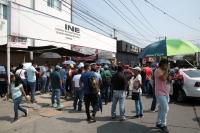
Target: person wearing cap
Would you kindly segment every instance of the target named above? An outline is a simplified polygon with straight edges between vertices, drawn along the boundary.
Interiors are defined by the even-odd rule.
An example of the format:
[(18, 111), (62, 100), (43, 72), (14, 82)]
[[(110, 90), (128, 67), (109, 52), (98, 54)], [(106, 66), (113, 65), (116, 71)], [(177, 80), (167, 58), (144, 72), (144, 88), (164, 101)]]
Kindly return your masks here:
[(156, 98), (160, 105), (159, 105), (157, 121), (156, 123), (156, 127), (160, 129), (161, 131), (165, 133), (169, 133), (169, 129), (168, 131), (166, 124), (167, 122), (166, 120), (167, 114), (169, 110), (169, 108), (168, 104), (169, 98), (170, 84), (168, 84), (168, 76), (169, 78), (168, 71), (168, 60), (166, 59), (161, 59), (159, 63), (159, 65), (158, 69), (156, 69), (154, 73), (155, 77), (155, 92)]
[[(84, 94), (85, 108), (87, 117), (87, 121), (90, 121), (91, 119), (95, 122), (96, 122), (96, 118), (95, 117), (98, 107), (98, 93), (95, 94), (91, 93), (90, 93), (89, 89), (88, 80), (91, 75), (92, 75), (91, 68), (90, 64), (88, 63), (86, 63), (84, 64), (85, 72), (81, 74), (79, 85), (81, 89), (83, 89)], [(90, 109), (90, 102), (93, 108), (92, 116), (90, 116), (89, 107)], [(98, 83), (96, 74), (93, 74), (93, 75), (95, 79), (97, 85)]]
[(62, 81), (62, 86), (61, 93), (64, 93), (65, 99), (67, 100), (66, 85), (67, 73), (66, 74), (65, 66), (62, 67), (64, 68), (61, 68), (59, 72), (60, 72), (61, 79)]
[[(106, 84), (107, 80), (111, 80), (112, 75), (111, 74), (109, 70), (107, 69), (109, 68), (108, 65), (104, 65), (104, 70), (105, 71), (101, 72), (102, 83), (101, 84), (101, 97), (104, 98), (105, 104), (105, 105), (109, 104), (107, 103), (112, 101), (109, 101), (110, 97), (110, 85), (108, 85)], [(107, 78), (106, 75), (110, 76), (110, 79)]]
[(152, 73), (153, 73), (150, 67), (149, 68), (149, 64), (145, 64), (147, 65), (142, 69), (146, 72), (146, 79), (142, 79), (143, 83), (142, 82), (143, 88), (143, 93), (144, 95), (148, 95), (149, 91), (149, 84)]
[(111, 118), (114, 119), (116, 118), (116, 106), (119, 100), (120, 119), (120, 121), (126, 121), (129, 119), (125, 117), (125, 100), (126, 96), (124, 88), (128, 85), (127, 79), (126, 78), (124, 74), (123, 73), (123, 68), (120, 64), (117, 68), (117, 72), (112, 76), (111, 81), (111, 85), (113, 89), (113, 98), (111, 110)]
[[(123, 73), (126, 77), (129, 85), (130, 83), (130, 80), (133, 76), (133, 72), (130, 70), (128, 69), (130, 68), (129, 65), (124, 65), (124, 69)], [(128, 86), (126, 88), (127, 93), (126, 97), (128, 97), (130, 92), (130, 88), (128, 84)]]
[(33, 61), (31, 66), (28, 68), (27, 68), (25, 73), (28, 77), (27, 81), (28, 79), (28, 84), (30, 88), (31, 92), (31, 99), (30, 97), (31, 103), (36, 103), (38, 102), (34, 99), (36, 86), (36, 74), (40, 75), (38, 74), (40, 74), (35, 68), (37, 64), (35, 61)]
[(176, 100), (177, 102), (178, 94), (179, 96), (179, 92), (182, 88), (183, 84), (183, 77), (182, 73), (177, 66), (176, 68), (175, 66), (174, 70), (174, 74), (173, 81), (174, 79), (173, 86), (173, 100), (175, 101), (169, 102), (171, 103), (175, 103)]
[[(55, 69), (50, 75), (50, 80), (52, 87), (52, 93), (51, 97), (52, 107), (57, 107), (57, 109), (61, 109), (62, 105), (60, 105), (60, 93), (63, 87), (62, 86), (62, 81), (61, 77), (60, 72), (61, 67), (58, 65), (57, 66), (56, 64)], [(56, 97), (57, 104), (55, 104), (55, 95)]]
[(141, 68), (139, 67), (135, 67), (134, 69), (133, 67), (133, 72), (135, 75), (136, 76), (133, 81), (133, 90), (131, 91), (135, 92), (139, 92), (140, 93), (140, 97), (139, 100), (135, 100), (135, 103), (136, 115), (131, 118), (138, 118), (138, 119), (143, 117), (143, 110), (144, 106), (143, 108), (142, 93), (142, 88), (141, 90), (142, 82), (142, 78), (140, 74), (141, 70)]

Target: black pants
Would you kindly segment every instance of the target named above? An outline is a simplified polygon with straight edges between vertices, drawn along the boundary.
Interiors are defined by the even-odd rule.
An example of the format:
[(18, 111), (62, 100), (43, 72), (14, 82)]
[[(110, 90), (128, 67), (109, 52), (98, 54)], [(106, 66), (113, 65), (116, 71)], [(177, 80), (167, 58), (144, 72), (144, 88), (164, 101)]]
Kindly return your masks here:
[(177, 101), (180, 89), (182, 89), (182, 85), (179, 85), (173, 84), (173, 100)]
[(0, 95), (1, 97), (4, 93), (4, 96), (7, 92), (7, 82), (5, 81), (0, 81)]
[(90, 111), (89, 113), (90, 103), (92, 105), (93, 109), (93, 114), (91, 115), (95, 116), (97, 111), (98, 105), (98, 94), (84, 94), (85, 107), (86, 111), (87, 118), (90, 118)]

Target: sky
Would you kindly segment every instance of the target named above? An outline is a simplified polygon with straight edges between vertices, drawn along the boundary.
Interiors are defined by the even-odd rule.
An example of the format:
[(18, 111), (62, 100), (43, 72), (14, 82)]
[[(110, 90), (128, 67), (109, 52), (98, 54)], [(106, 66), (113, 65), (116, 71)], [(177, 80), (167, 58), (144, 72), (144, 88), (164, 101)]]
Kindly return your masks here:
[[(147, 0), (147, 2), (144, 0), (74, 0), (74, 9), (77, 13), (74, 13), (74, 23), (97, 32), (110, 37), (114, 37), (114, 28), (115, 30), (115, 35), (118, 40), (123, 40), (137, 46), (143, 48), (148, 45), (154, 42), (159, 41), (159, 39), (164, 39), (164, 37), (189, 41), (195, 44), (200, 44), (200, 0)], [(95, 21), (95, 19), (98, 19), (103, 23), (97, 24), (100, 21)], [(93, 18), (89, 17), (93, 15)], [(78, 13), (79, 15), (75, 14)]]

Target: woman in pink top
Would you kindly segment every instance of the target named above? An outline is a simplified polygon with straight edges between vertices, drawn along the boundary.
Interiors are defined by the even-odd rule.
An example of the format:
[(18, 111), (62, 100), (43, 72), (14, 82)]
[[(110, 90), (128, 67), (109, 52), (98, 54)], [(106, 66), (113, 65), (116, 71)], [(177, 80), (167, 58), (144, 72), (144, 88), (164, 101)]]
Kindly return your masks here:
[(161, 131), (165, 133), (169, 133), (169, 129), (168, 131), (166, 124), (166, 119), (169, 108), (168, 105), (169, 98), (170, 84), (168, 82), (168, 60), (166, 59), (161, 59), (159, 65), (158, 69), (156, 69), (154, 74), (155, 78), (155, 93), (157, 100), (158, 101), (160, 105), (159, 106), (158, 116), (156, 124), (157, 129), (158, 128), (160, 128)]
[[(182, 89), (183, 83), (183, 77), (182, 73), (177, 66), (176, 68), (175, 66), (174, 71), (175, 73), (174, 74), (173, 81), (174, 79), (173, 86), (173, 100), (177, 101), (180, 88), (181, 89)], [(176, 102), (172, 102), (170, 103), (174, 103)]]

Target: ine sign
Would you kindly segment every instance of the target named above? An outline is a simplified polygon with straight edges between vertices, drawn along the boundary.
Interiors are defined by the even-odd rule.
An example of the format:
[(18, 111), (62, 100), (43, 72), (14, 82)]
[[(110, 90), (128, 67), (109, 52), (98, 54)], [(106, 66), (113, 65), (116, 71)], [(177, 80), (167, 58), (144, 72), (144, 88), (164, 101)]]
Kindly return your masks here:
[(27, 38), (17, 37), (12, 36), (10, 37), (9, 38), (10, 47), (21, 48), (27, 48)]
[(104, 50), (116, 53), (116, 40), (112, 38), (102, 35), (98, 33), (79, 26), (63, 20), (54, 17), (28, 8), (21, 5), (15, 3), (11, 3), (10, 10), (12, 17), (10, 17), (10, 27), (11, 27), (9, 35), (14, 36), (29, 38), (37, 39), (39, 40), (53, 42), (62, 44), (66, 44), (77, 45), (85, 47), (97, 49)]

